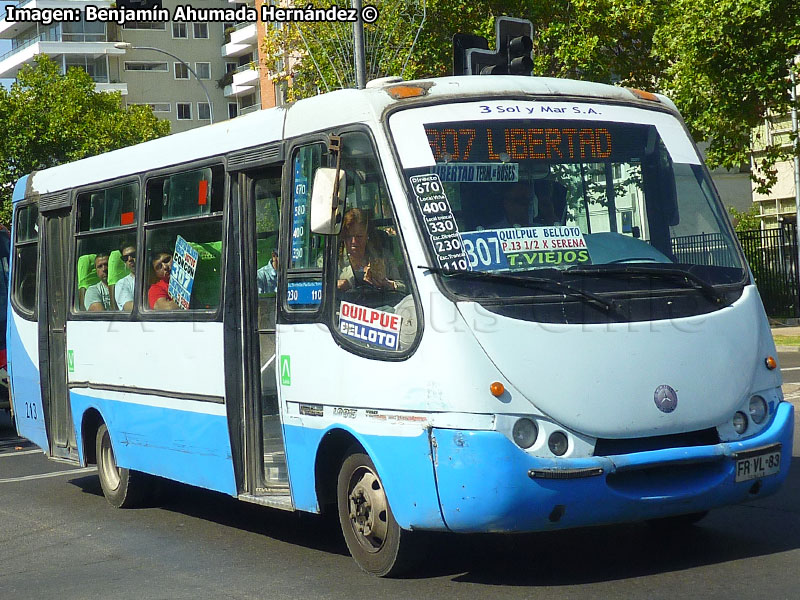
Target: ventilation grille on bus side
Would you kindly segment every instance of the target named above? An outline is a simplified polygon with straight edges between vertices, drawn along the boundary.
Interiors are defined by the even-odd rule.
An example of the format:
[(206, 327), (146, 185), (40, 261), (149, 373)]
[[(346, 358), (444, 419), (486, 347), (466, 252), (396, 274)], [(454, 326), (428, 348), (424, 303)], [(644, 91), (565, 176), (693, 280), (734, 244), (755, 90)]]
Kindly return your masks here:
[(720, 441), (716, 428), (710, 428), (703, 430), (678, 434), (641, 438), (621, 439), (605, 439), (601, 438), (596, 441), (594, 456), (609, 456), (672, 448), (701, 446), (718, 444)]
[(228, 166), (229, 170), (239, 170), (281, 160), (283, 157), (282, 146), (278, 145), (270, 145), (270, 146), (255, 148), (235, 153), (230, 155), (228, 161)]
[(40, 195), (39, 202), (39, 211), (44, 212), (69, 207), (70, 205), (70, 198), (69, 191), (60, 192)]

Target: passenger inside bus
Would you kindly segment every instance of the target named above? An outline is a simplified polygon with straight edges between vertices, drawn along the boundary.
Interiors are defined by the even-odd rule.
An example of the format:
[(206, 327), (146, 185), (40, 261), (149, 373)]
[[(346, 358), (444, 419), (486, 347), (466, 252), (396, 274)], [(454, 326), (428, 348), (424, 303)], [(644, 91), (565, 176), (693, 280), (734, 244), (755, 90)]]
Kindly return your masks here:
[(342, 224), (339, 253), (339, 272), (337, 287), (339, 291), (346, 291), (366, 284), (377, 289), (403, 291), (407, 288), (402, 281), (384, 233), (374, 227), (367, 212), (358, 208), (351, 208), (344, 215)]
[(257, 271), (257, 281), (258, 293), (261, 295), (266, 294), (275, 293), (277, 288), (277, 278), (278, 256), (277, 250), (273, 250), (272, 255), (269, 261)]
[(528, 184), (519, 182), (513, 184), (499, 192), (502, 196), (503, 212), (503, 217), (488, 227), (491, 229), (496, 229), (515, 228), (532, 226), (531, 215), (532, 190)]
[(117, 282), (114, 288), (114, 294), (117, 306), (120, 311), (130, 312), (133, 306), (134, 290), (134, 279), (136, 259), (136, 247), (134, 238), (127, 238), (122, 241), (119, 248), (121, 259), (129, 270), (128, 274)]
[(85, 310), (92, 311), (99, 311), (110, 310), (111, 306), (111, 300), (110, 291), (108, 285), (108, 273), (109, 253), (105, 252), (100, 252), (95, 257), (94, 264), (99, 281), (95, 284), (88, 287), (84, 297), (84, 304)]
[[(562, 225), (566, 204), (566, 188), (561, 184), (548, 179), (536, 179), (532, 190), (530, 185), (522, 182), (511, 184), (510, 188), (502, 192), (503, 216), (500, 220), (493, 223), (489, 228), (494, 229)], [(536, 202), (533, 203), (535, 193)]]
[(170, 273), (172, 264), (172, 252), (165, 249), (155, 250), (151, 255), (151, 283), (148, 293), (148, 299), (149, 307), (154, 310), (176, 310), (180, 307), (174, 300), (170, 298), (168, 293)]
[(566, 205), (566, 187), (559, 183), (548, 179), (537, 179), (534, 183), (534, 189), (537, 200), (537, 213), (532, 222), (532, 226), (542, 226), (563, 225)]

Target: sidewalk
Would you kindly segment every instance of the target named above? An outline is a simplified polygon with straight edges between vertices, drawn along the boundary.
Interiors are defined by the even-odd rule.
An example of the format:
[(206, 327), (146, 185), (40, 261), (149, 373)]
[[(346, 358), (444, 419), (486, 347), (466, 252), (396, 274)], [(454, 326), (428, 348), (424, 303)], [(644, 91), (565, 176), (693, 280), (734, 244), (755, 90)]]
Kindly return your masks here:
[[(800, 326), (773, 326), (771, 329), (773, 337), (778, 336), (795, 336), (800, 337)], [(800, 352), (800, 345), (777, 345), (776, 347), (778, 352)]]

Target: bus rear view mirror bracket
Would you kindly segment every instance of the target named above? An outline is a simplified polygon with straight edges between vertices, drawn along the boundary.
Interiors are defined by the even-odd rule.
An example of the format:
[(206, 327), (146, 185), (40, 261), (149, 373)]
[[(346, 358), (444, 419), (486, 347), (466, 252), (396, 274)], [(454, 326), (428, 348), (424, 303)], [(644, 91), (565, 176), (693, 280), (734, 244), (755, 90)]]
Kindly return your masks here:
[(346, 195), (346, 186), (345, 173), (340, 169), (341, 149), (341, 138), (337, 136), (330, 136), (329, 145), (329, 152), (336, 155), (336, 168), (321, 167), (316, 170), (312, 186), (311, 209), (311, 231), (316, 234), (329, 235), (339, 235), (342, 223), (342, 209)]

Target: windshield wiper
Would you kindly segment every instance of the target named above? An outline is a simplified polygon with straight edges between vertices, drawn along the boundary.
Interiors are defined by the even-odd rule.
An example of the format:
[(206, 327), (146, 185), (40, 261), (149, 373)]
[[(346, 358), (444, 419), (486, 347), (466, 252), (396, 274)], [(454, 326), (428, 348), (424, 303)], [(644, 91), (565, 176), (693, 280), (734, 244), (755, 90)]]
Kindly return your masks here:
[(696, 275), (684, 269), (673, 267), (659, 267), (638, 265), (610, 266), (599, 264), (595, 268), (583, 267), (575, 267), (567, 269), (564, 273), (569, 274), (616, 277), (621, 276), (654, 276), (666, 279), (681, 280), (692, 288), (700, 291), (710, 300), (723, 306), (730, 306), (726, 298), (715, 287)]
[(560, 290), (565, 297), (570, 296), (582, 298), (592, 305), (603, 310), (606, 314), (614, 316), (623, 321), (629, 319), (617, 307), (614, 303), (606, 300), (596, 295), (569, 284), (556, 280), (533, 276), (522, 276), (480, 271), (453, 271), (445, 270), (435, 266), (419, 265), (418, 267), (444, 276), (462, 279), (469, 279), (507, 283), (529, 288), (539, 288), (545, 285)]

